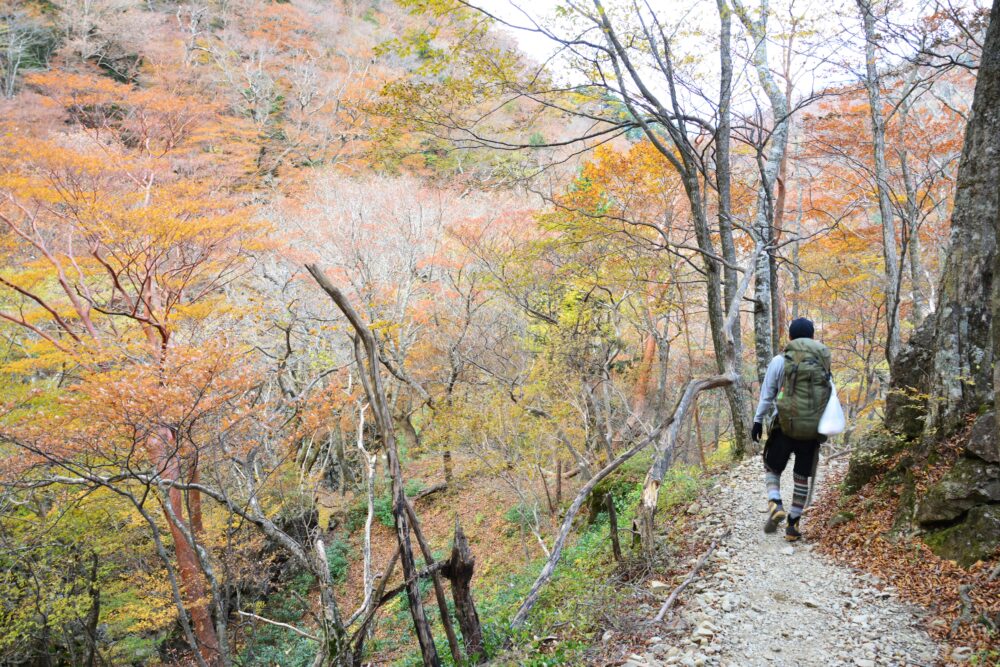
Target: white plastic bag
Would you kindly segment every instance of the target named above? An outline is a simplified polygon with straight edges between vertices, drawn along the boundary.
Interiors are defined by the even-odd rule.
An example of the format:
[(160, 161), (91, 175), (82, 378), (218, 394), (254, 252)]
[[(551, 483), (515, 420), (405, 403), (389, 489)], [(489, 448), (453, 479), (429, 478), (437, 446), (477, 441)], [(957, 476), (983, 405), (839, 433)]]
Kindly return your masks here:
[(831, 383), (831, 394), (826, 407), (822, 415), (817, 429), (819, 433), (828, 436), (832, 436), (842, 433), (846, 427), (846, 419), (834, 385)]

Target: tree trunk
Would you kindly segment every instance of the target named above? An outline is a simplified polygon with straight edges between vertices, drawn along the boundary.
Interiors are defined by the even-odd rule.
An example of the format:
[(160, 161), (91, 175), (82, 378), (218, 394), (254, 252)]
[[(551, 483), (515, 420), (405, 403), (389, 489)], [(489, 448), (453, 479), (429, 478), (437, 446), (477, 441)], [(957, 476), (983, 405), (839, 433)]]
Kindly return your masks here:
[(446, 483), (452, 483), (454, 475), (453, 460), (452, 454), (450, 448), (443, 451), (442, 456), (442, 460), (443, 472)]
[(556, 477), (556, 487), (555, 491), (556, 499), (556, 510), (561, 505), (562, 499), (562, 483), (563, 467), (562, 458), (557, 458)]
[[(780, 167), (784, 159), (789, 131), (789, 108), (784, 94), (777, 85), (768, 61), (766, 24), (767, 18), (767, 5), (763, 3), (760, 20), (754, 20), (738, 0), (734, 0), (734, 6), (741, 21), (754, 41), (752, 60), (760, 84), (768, 98), (774, 125), (765, 162), (760, 166), (760, 183), (758, 188), (754, 228), (758, 243), (768, 246), (774, 241), (773, 225), (775, 212), (774, 187), (777, 181)], [(769, 247), (766, 253), (757, 258), (754, 298), (755, 343), (758, 381), (762, 381), (768, 365), (775, 354), (776, 332), (775, 291), (777, 287), (777, 274), (775, 261)]]
[(666, 416), (670, 359), (671, 355), (670, 326), (670, 312), (668, 311), (663, 318), (664, 322), (663, 332), (657, 334), (657, 386), (652, 415), (652, 423), (657, 424), (662, 423)]
[[(207, 592), (199, 570), (194, 550), (182, 533), (168, 518), (168, 526), (172, 536), (185, 605), (191, 618), (193, 630), (200, 646), (196, 648), (209, 665), (216, 664), (218, 657), (218, 640), (212, 623)], [(173, 512), (180, 516), (183, 508), (182, 493), (178, 490), (172, 490), (169, 494), (169, 502)]]
[(919, 215), (917, 211), (911, 211), (910, 217), (907, 222), (908, 228), (908, 242), (909, 266), (911, 278), (911, 297), (912, 301), (911, 320), (914, 328), (918, 327), (930, 313), (932, 309), (924, 287), (925, 279), (922, 255), (922, 248), (919, 236)]
[(870, 0), (857, 0), (865, 35), (866, 75), (864, 81), (869, 99), (874, 158), (874, 164), (882, 229), (885, 279), (885, 295), (887, 328), (886, 357), (891, 366), (900, 349), (899, 310), (900, 279), (895, 227), (885, 154), (885, 121), (882, 111), (881, 86), (880, 76), (877, 70), (875, 49), (876, 35), (875, 21)]
[[(771, 313), (772, 299), (772, 290), (769, 257), (765, 254), (758, 259), (755, 269), (756, 277), (754, 287), (754, 332), (756, 360), (756, 374), (758, 382), (762, 382), (768, 366), (774, 355), (774, 345)], [(770, 225), (756, 225), (755, 230), (758, 242), (764, 244), (770, 244)]]
[(657, 346), (656, 333), (650, 332), (645, 335), (639, 373), (633, 394), (632, 410), (636, 417), (640, 419), (644, 418), (648, 410), (649, 396), (651, 392), (653, 369), (655, 361)]
[(373, 345), (368, 358), (369, 371), (374, 381), (369, 401), (373, 406), (379, 425), (387, 457), (393, 497), (392, 509), (401, 555), (402, 564), (411, 614), (413, 620), (425, 667), (432, 667), (440, 664), (430, 627), (424, 609), (410, 537), (410, 527), (402, 473), (390, 414), (382, 392), (374, 349)]
[[(732, 201), (732, 163), (729, 152), (732, 114), (733, 57), (732, 52), (732, 10), (725, 0), (715, 0), (719, 10), (719, 54), (721, 78), (719, 84), (719, 127), (716, 139), (716, 181), (719, 191), (719, 240), (722, 247), (722, 256), (728, 264), (725, 268), (725, 311), (729, 312), (735, 298), (739, 280), (736, 271), (736, 245), (733, 240)], [(742, 456), (750, 440), (745, 426), (750, 418), (750, 399), (741, 376), (740, 380), (726, 388), (726, 397), (733, 420), (735, 443), (733, 450), (737, 456)], [(733, 324), (733, 339), (736, 345), (736, 360), (743, 359), (743, 331), (738, 309)]]
[[(338, 418), (336, 431), (331, 429), (329, 440), (329, 446), (333, 446), (336, 439), (336, 450), (338, 462), (338, 474), (340, 495), (345, 497), (347, 490), (347, 467), (348, 463), (344, 443), (344, 434)], [(363, 442), (363, 430), (359, 424), (358, 440)]]
[[(182, 530), (170, 517), (171, 512), (180, 521), (184, 515), (184, 498), (181, 489), (172, 488), (167, 497), (170, 507), (163, 507), (173, 542), (185, 607), (191, 618), (193, 633), (199, 645), (191, 649), (198, 651), (207, 664), (213, 665), (219, 662), (219, 643), (209, 609), (210, 600), (194, 549)], [(172, 432), (166, 429), (161, 430), (150, 438), (155, 457), (164, 476), (175, 480), (183, 478)]]
[[(720, 19), (720, 81), (719, 120), (716, 139), (716, 153), (715, 166), (718, 197), (718, 216), (720, 236), (723, 257), (728, 264), (724, 268), (724, 288), (725, 306), (727, 311), (731, 305), (738, 286), (738, 277), (735, 269), (736, 257), (731, 211), (731, 159), (730, 155), (731, 135), (731, 103), (733, 68), (731, 46), (731, 33), (732, 11), (725, 0), (716, 0)], [(734, 325), (734, 334), (737, 345), (737, 357), (741, 359), (741, 323), (738, 315)]]
[(314, 658), (313, 667), (352, 667), (353, 659), (333, 592), (334, 588), (331, 577), (324, 542), (318, 538), (314, 544), (315, 559), (317, 566), (313, 569), (320, 583), (320, 610), (321, 634), (320, 649)]
[[(185, 496), (190, 523), (192, 531), (195, 537), (204, 536), (203, 516), (200, 491), (192, 489), (185, 492)], [(190, 473), (190, 482), (197, 485), (200, 481), (199, 468), (195, 459), (192, 463)]]
[[(777, 353), (781, 346), (784, 316), (782, 293), (777, 260), (776, 256), (772, 253), (769, 257), (769, 263), (771, 294), (771, 317), (772, 329), (771, 336), (773, 353)], [(772, 241), (775, 245), (780, 242), (776, 224), (772, 229)]]
[(792, 260), (790, 269), (792, 277), (792, 296), (791, 317), (793, 320), (799, 318), (800, 289), (801, 291), (799, 266), (800, 256), (800, 240), (802, 228), (802, 218), (803, 214), (802, 199), (802, 190), (800, 186), (797, 195), (797, 200), (795, 231), (795, 239), (792, 245)]
[[(706, 299), (710, 328), (717, 367), (720, 373), (725, 372), (726, 361), (725, 359), (726, 341), (719, 263), (708, 255), (715, 255), (705, 211), (700, 202), (700, 185), (696, 174), (690, 174), (683, 178), (694, 220), (696, 236), (699, 248), (703, 251), (702, 258), (704, 263), (706, 278)], [(737, 375), (735, 382), (726, 389), (735, 433), (735, 444), (734, 451), (739, 457), (744, 452), (749, 441), (747, 426), (750, 416), (750, 409), (745, 394), (741, 389), (740, 377)], [(740, 296), (735, 294), (734, 298), (738, 304)]]
[[(371, 537), (374, 515), (375, 493), (375, 480), (377, 455), (369, 453), (364, 444), (365, 408), (359, 405), (358, 414), (358, 435), (356, 445), (365, 466), (366, 474), (365, 486), (367, 511), (364, 527), (363, 554), (363, 583), (365, 594), (365, 599), (356, 614), (362, 616), (367, 613), (375, 601), (373, 597), (373, 587)], [(354, 618), (348, 620), (347, 626), (350, 626)]]
[[(775, 257), (771, 255), (772, 281), (772, 320), (773, 324), (772, 337), (776, 348), (780, 348), (780, 342), (788, 322), (788, 302), (787, 295), (781, 288), (778, 267)], [(795, 77), (793, 73), (793, 64), (794, 42), (798, 31), (799, 19), (793, 18), (787, 30), (787, 42), (783, 48), (783, 64), (782, 77), (785, 81), (784, 96), (784, 108), (789, 111), (792, 107)], [(779, 242), (783, 233), (788, 184), (787, 177), (789, 157), (787, 146), (782, 155), (777, 177), (774, 216), (775, 241)], [(799, 207), (801, 211), (801, 190)]]
[(909, 152), (906, 146), (906, 132), (912, 96), (907, 96), (899, 105), (899, 146), (898, 150), (901, 174), (904, 184), (906, 199), (904, 228), (907, 233), (906, 251), (910, 275), (910, 287), (912, 303), (911, 312), (911, 321), (914, 329), (918, 328), (930, 311), (926, 294), (923, 288), (924, 281), (921, 246), (919, 236), (920, 206), (917, 197), (917, 191), (909, 165)]
[(88, 667), (96, 667), (97, 653), (97, 637), (100, 614), (100, 589), (98, 585), (98, 557), (96, 552), (91, 553), (91, 579), (88, 593), (91, 600), (91, 606), (87, 618), (86, 624), (88, 653), (86, 663)]
[(616, 507), (615, 509), (613, 494), (607, 493), (605, 496), (605, 502), (609, 516), (609, 529), (613, 554), (616, 562), (622, 562), (622, 554), (620, 544), (617, 518)]
[[(441, 574), (435, 571), (431, 575), (440, 614), (442, 625), (445, 631), (452, 657), (456, 665), (464, 663), (457, 637), (454, 631), (449, 612), (443, 586)], [(435, 563), (432, 551), (423, 536), (420, 521), (411, 502), (407, 501), (407, 511), (411, 520), (415, 536), (427, 567), (432, 567)]]
[[(229, 637), (227, 628), (228, 616), (224, 603), (222, 592), (207, 550), (199, 544), (190, 523), (185, 521), (178, 507), (185, 491), (175, 486), (161, 492), (161, 502), (171, 528), (176, 530), (194, 554), (200, 572), (198, 576), (209, 584), (205, 601), (199, 600), (196, 605), (211, 603), (215, 612), (214, 636), (217, 642), (215, 648), (203, 646), (199, 649), (206, 663), (223, 667), (229, 667), (232, 663), (228, 642)], [(198, 619), (192, 611), (192, 617), (195, 621), (195, 630), (198, 631)], [(211, 623), (211, 614), (206, 607), (205, 611)]]
[(705, 453), (705, 448), (698, 406), (697, 401), (696, 401), (693, 407), (693, 421), (700, 466), (703, 471), (707, 470), (707, 465)]
[[(720, 241), (723, 257), (728, 265), (724, 268), (725, 291), (724, 312), (730, 311), (738, 289), (738, 277), (735, 269), (736, 259), (731, 207), (731, 159), (730, 155), (731, 133), (731, 103), (733, 71), (731, 45), (732, 11), (725, 0), (716, 0), (720, 19), (720, 84), (719, 123), (716, 140), (716, 177), (718, 192), (718, 209)], [(734, 426), (735, 440), (734, 453), (741, 457), (750, 441), (746, 427), (751, 415), (747, 388), (741, 380), (725, 389)], [(739, 310), (733, 323), (736, 360), (742, 360), (742, 331)], [(717, 357), (721, 356), (720, 349), (716, 348)]]
[(735, 370), (734, 383), (725, 386), (724, 390), (730, 406), (730, 411), (733, 421), (734, 437), (733, 456), (738, 459), (743, 457), (750, 443), (748, 424), (752, 418), (752, 414), (748, 391), (738, 365)]

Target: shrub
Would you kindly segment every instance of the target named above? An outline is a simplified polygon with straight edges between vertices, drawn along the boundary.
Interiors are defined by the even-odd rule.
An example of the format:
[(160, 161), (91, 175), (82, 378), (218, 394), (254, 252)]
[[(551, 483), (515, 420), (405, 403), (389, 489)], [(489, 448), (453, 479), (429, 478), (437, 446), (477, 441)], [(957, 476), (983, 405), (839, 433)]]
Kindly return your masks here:
[(341, 583), (346, 577), (350, 562), (349, 555), (351, 551), (350, 545), (344, 540), (337, 538), (325, 549), (328, 563), (331, 580), (336, 583)]
[[(385, 493), (376, 497), (373, 505), (375, 518), (383, 525), (387, 527), (394, 527), (394, 519), (392, 511), (393, 502), (391, 491), (387, 489)], [(412, 479), (405, 482), (404, 487), (406, 495), (411, 498), (425, 488), (425, 484), (419, 480)], [(366, 501), (361, 500), (362, 514), (362, 524), (367, 511)]]

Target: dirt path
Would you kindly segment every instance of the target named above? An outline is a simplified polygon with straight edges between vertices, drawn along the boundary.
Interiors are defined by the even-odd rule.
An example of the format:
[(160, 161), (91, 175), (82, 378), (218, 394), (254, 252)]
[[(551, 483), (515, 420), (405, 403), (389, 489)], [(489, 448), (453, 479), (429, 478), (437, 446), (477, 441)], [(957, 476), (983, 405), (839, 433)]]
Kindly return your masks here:
[[(897, 600), (892, 587), (878, 588), (880, 583), (867, 575), (857, 574), (822, 557), (805, 541), (792, 545), (785, 543), (783, 526), (776, 534), (765, 535), (762, 530), (766, 509), (759, 459), (755, 458), (734, 468), (730, 475), (722, 477), (694, 511), (702, 517), (700, 531), (708, 538), (732, 531), (714, 553), (701, 577), (682, 594), (682, 605), (672, 618), (682, 637), (649, 637), (648, 650), (624, 663), (629, 667), (672, 665), (774, 666), (844, 665), (857, 667), (935, 665), (939, 648), (920, 628), (920, 611)], [(791, 504), (791, 465), (781, 482), (786, 508)], [(808, 511), (801, 522), (806, 539), (822, 527), (809, 524)], [(831, 469), (821, 465), (819, 485)]]

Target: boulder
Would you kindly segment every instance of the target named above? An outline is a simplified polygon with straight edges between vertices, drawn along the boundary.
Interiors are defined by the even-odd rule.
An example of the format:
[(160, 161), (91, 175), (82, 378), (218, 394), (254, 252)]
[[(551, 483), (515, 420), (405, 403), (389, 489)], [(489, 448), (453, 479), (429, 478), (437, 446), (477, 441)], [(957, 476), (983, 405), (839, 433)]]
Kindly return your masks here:
[(1000, 465), (991, 464), (979, 459), (960, 457), (953, 466), (938, 483), (930, 487), (919, 503), (916, 514), (916, 521), (924, 526), (953, 521), (977, 505), (1000, 502)]
[(988, 462), (995, 463), (1000, 463), (1000, 440), (997, 436), (997, 426), (994, 412), (989, 412), (979, 417), (974, 424), (964, 448), (966, 453)]
[(1000, 504), (976, 506), (969, 510), (965, 519), (962, 523), (926, 534), (924, 540), (935, 554), (943, 558), (955, 561), (963, 567), (969, 567), (978, 561), (988, 559), (1000, 545)]
[(902, 449), (906, 443), (904, 439), (883, 429), (874, 429), (864, 435), (857, 443), (851, 456), (847, 472), (842, 483), (842, 489), (844, 493), (849, 495), (857, 492), (874, 477), (887, 471), (887, 463), (890, 457)]

